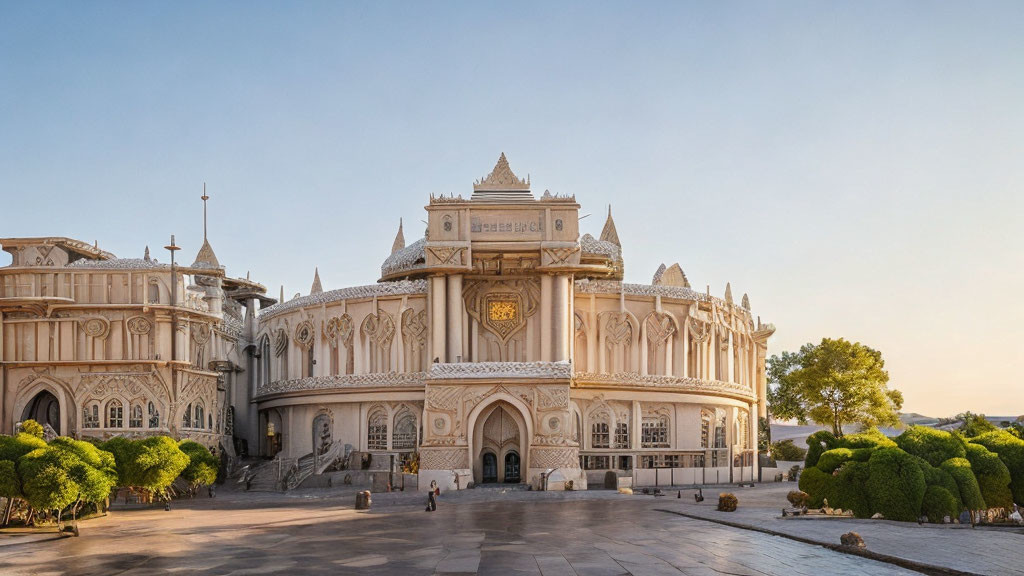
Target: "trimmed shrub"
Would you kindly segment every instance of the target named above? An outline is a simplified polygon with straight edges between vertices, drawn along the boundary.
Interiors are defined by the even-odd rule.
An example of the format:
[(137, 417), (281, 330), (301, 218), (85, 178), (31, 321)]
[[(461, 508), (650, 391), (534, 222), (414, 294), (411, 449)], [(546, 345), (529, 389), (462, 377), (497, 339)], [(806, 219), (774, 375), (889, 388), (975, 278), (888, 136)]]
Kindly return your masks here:
[(847, 448), (835, 448), (822, 453), (816, 466), (820, 470), (830, 474), (840, 467), (843, 463), (853, 458), (853, 451)]
[(926, 488), (923, 472), (914, 457), (897, 448), (887, 447), (875, 450), (869, 460), (869, 475), (867, 488), (871, 509), (884, 515), (888, 520), (915, 521), (918, 517)]
[(13, 436), (0, 435), (0, 460), (8, 460), (15, 462), (26, 454), (35, 450), (46, 446), (46, 442), (41, 438), (23, 432)]
[(951, 458), (961, 458), (966, 456), (964, 443), (961, 439), (948, 432), (922, 426), (912, 426), (897, 437), (895, 441), (900, 448), (909, 453), (922, 458), (934, 467)]
[(1024, 441), (1008, 432), (1000, 430), (983, 434), (972, 439), (971, 442), (984, 446), (990, 451), (996, 453), (1009, 470), (1011, 479), (1010, 487), (1013, 498), (1016, 503), (1024, 505)]
[(824, 472), (815, 467), (810, 467), (803, 470), (799, 477), (799, 489), (809, 495), (807, 507), (816, 508), (822, 507), (824, 499), (828, 498), (831, 504), (835, 497), (833, 488), (835, 481), (834, 477), (829, 473)]
[(789, 461), (803, 461), (807, 454), (806, 450), (795, 445), (793, 439), (787, 439), (778, 442), (772, 443), (770, 452), (771, 456), (774, 460)]
[(875, 448), (855, 448), (851, 450), (852, 454), (852, 460), (858, 462), (868, 462), (871, 455)]
[(988, 508), (1010, 508), (1012, 504), (1012, 495), (1009, 488), (1010, 480), (1010, 473), (1006, 466), (995, 453), (991, 452), (979, 444), (968, 444), (966, 449), (968, 461), (977, 480), (983, 500)]
[(844, 436), (838, 439), (834, 447), (843, 447), (853, 449), (863, 448), (874, 449), (884, 447), (897, 447), (894, 441), (883, 434), (876, 428), (871, 428), (859, 433)]
[(25, 433), (36, 437), (42, 439), (44, 434), (44, 427), (36, 421), (32, 419), (27, 419), (21, 423), (21, 430)]
[(733, 493), (721, 493), (719, 496), (719, 500), (717, 510), (721, 511), (732, 512), (736, 510), (738, 505), (738, 499)]
[(925, 482), (927, 487), (936, 486), (946, 489), (955, 499), (957, 504), (957, 515), (963, 508), (963, 504), (960, 497), (960, 492), (958, 484), (948, 472), (939, 467), (934, 467), (929, 464), (923, 459), (919, 459), (919, 464), (925, 477)]
[(973, 472), (969, 461), (965, 458), (953, 458), (943, 463), (940, 468), (948, 473), (958, 485), (962, 505), (969, 510), (981, 510), (986, 508), (985, 502), (982, 496), (980, 488)]
[(213, 484), (217, 479), (219, 461), (205, 446), (190, 440), (184, 440), (179, 443), (179, 447), (190, 459), (189, 463), (181, 473), (181, 477), (189, 483), (193, 492), (198, 486)]
[(836, 447), (836, 438), (832, 433), (826, 430), (821, 430), (808, 436), (806, 440), (808, 447), (805, 463), (805, 468), (810, 468), (816, 466), (820, 456), (826, 451)]
[(936, 523), (941, 523), (945, 517), (956, 518), (959, 513), (959, 506), (956, 497), (945, 488), (937, 485), (933, 485), (927, 487), (922, 504), (921, 513), (928, 517), (929, 522)]
[(834, 507), (852, 511), (858, 518), (869, 518), (873, 513), (867, 487), (870, 476), (870, 467), (868, 463), (850, 460), (843, 464), (838, 470), (833, 485), (834, 502), (831, 498), (829, 503)]

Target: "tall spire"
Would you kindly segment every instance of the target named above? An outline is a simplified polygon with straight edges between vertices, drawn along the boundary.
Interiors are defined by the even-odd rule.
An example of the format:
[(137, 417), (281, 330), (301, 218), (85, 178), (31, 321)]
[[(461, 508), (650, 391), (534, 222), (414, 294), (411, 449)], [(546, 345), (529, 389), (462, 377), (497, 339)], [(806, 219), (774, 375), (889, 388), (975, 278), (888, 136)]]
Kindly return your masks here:
[(727, 282), (725, 293), (725, 299), (729, 304), (733, 304), (733, 299), (731, 287), (731, 283)]
[(609, 204), (608, 211), (608, 215), (599, 240), (610, 242), (617, 246), (621, 246), (615, 225), (611, 213), (611, 207)]
[(200, 197), (203, 202), (203, 215), (204, 237), (204, 243), (207, 239), (207, 202), (209, 198), (206, 192), (206, 184), (204, 181), (203, 188), (203, 195)]
[(204, 181), (203, 194), (200, 199), (203, 201), (203, 215), (204, 237), (203, 244), (200, 249), (192, 266), (196, 268), (221, 268), (219, 262), (207, 238), (207, 202), (209, 198), (206, 193), (206, 186)]
[(310, 293), (311, 295), (318, 294), (323, 292), (322, 286), (317, 267), (315, 269), (315, 273), (313, 282)]
[(393, 245), (391, 254), (393, 254), (405, 247), (405, 241), (403, 231), (403, 223), (400, 217), (400, 225), (396, 236)]

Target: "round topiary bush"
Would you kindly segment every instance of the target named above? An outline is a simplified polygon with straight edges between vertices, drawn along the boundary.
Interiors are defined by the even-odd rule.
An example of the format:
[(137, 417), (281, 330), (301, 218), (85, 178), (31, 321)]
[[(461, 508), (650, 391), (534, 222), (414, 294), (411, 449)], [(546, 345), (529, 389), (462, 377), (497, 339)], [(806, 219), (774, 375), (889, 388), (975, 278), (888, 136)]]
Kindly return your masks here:
[(834, 498), (833, 489), (835, 478), (829, 473), (824, 472), (814, 466), (803, 470), (799, 478), (799, 489), (809, 495), (808, 506), (812, 508), (822, 507), (824, 499), (828, 498), (832, 502)]
[(973, 472), (969, 461), (965, 458), (952, 458), (941, 464), (941, 468), (951, 476), (958, 486), (963, 507), (968, 510), (981, 510), (986, 508), (985, 502), (982, 496), (980, 488)]
[(975, 443), (984, 446), (990, 451), (996, 453), (1009, 470), (1011, 478), (1010, 487), (1013, 499), (1016, 503), (1024, 505), (1024, 441), (1005, 431), (1000, 430), (986, 433), (971, 439), (971, 443)]
[(1010, 508), (1012, 504), (1012, 497), (1009, 486), (1010, 482), (1010, 473), (1006, 466), (995, 453), (991, 452), (981, 445), (972, 443), (966, 446), (967, 459), (976, 478), (983, 498), (987, 508)]
[(937, 485), (933, 485), (927, 487), (922, 504), (921, 513), (928, 517), (929, 522), (935, 523), (939, 523), (943, 522), (944, 517), (956, 518), (959, 514), (960, 510), (958, 503), (957, 498), (945, 488)]
[(832, 486), (833, 497), (828, 500), (833, 507), (852, 511), (858, 518), (868, 518), (873, 514), (867, 486), (870, 475), (870, 466), (867, 462), (848, 461), (839, 468)]
[(822, 453), (818, 460), (816, 467), (822, 471), (830, 474), (840, 467), (843, 463), (853, 458), (853, 451), (848, 448), (835, 448)]
[(936, 486), (944, 488), (955, 498), (957, 505), (957, 515), (963, 509), (963, 505), (958, 484), (949, 473), (941, 468), (931, 466), (928, 462), (923, 459), (919, 459), (918, 463), (924, 473), (926, 486)]
[(884, 447), (897, 447), (894, 441), (883, 434), (876, 428), (871, 428), (863, 432), (844, 436), (836, 441), (833, 447), (843, 447), (853, 449), (865, 448), (874, 449)]
[(719, 500), (717, 510), (721, 511), (732, 512), (736, 510), (738, 505), (738, 499), (733, 493), (721, 493), (719, 496)]
[(867, 488), (871, 509), (884, 515), (888, 520), (915, 521), (918, 517), (926, 488), (923, 472), (913, 456), (897, 448), (886, 447), (875, 450), (869, 460), (869, 474)]
[(903, 450), (911, 454), (922, 458), (934, 467), (951, 458), (966, 457), (964, 442), (959, 438), (951, 433), (923, 426), (911, 426), (896, 438), (896, 444)]

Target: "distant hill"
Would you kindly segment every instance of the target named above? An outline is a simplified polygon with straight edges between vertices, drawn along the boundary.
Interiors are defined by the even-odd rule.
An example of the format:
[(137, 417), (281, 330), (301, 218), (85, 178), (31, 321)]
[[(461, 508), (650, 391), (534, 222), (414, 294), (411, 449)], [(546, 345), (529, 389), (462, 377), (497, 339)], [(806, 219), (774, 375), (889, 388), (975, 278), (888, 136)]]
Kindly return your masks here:
[[(771, 427), (771, 437), (773, 442), (789, 439), (793, 440), (796, 445), (803, 448), (807, 447), (806, 440), (809, 435), (819, 430), (831, 429), (829, 427), (815, 424), (803, 425), (792, 423), (782, 423), (772, 422)], [(959, 428), (960, 422), (956, 421), (941, 425), (939, 418), (931, 417), (916, 413), (900, 413), (900, 420), (904, 427), (914, 425), (927, 426), (949, 431)], [(1024, 416), (986, 416), (987, 420), (998, 427), (1002, 427), (1002, 422), (1013, 422), (1024, 418)], [(903, 429), (889, 428), (884, 427), (879, 430), (887, 436), (893, 437), (902, 433)], [(859, 425), (848, 425), (844, 427), (844, 434), (856, 433), (859, 429)]]

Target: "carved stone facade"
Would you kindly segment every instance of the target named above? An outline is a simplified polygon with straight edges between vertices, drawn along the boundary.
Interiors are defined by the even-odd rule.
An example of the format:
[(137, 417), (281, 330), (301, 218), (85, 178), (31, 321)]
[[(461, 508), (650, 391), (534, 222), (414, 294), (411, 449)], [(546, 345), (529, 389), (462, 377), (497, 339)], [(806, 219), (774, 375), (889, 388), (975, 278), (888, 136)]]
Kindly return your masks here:
[(408, 244), (401, 224), (376, 284), (323, 291), (317, 271), (309, 294), (275, 303), (258, 283), (227, 277), (206, 241), (195, 264), (175, 270), (149, 259), (123, 259), (69, 238), (0, 240), (15, 262), (0, 272), (0, 360), (5, 368), (4, 430), (28, 415), (54, 416), (63, 433), (106, 435), (164, 432), (291, 461), (312, 458), (319, 472), (355, 450), (399, 462), (419, 452), (420, 486), (465, 487), (467, 482), (511, 481), (582, 488), (611, 470), (640, 480), (649, 468), (715, 468), (721, 478), (752, 473), (758, 415), (764, 415), (766, 346), (774, 328), (753, 317), (747, 296), (733, 304), (731, 285), (721, 299), (692, 289), (680, 265), (660, 266), (650, 285), (624, 283), (621, 238), (610, 211), (598, 236), (580, 233), (579, 205), (574, 196), (531, 193), (529, 180), (517, 177), (503, 155), (489, 175), (476, 182), (468, 199), (458, 195), (430, 197), (425, 236)]

